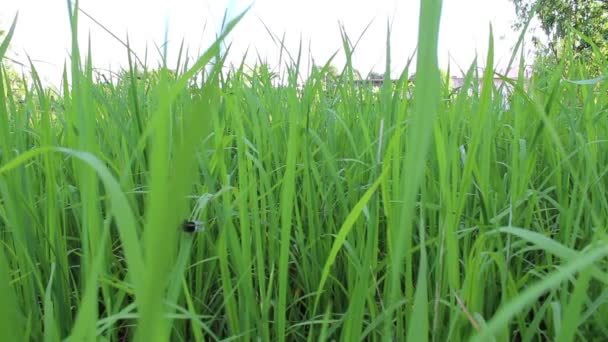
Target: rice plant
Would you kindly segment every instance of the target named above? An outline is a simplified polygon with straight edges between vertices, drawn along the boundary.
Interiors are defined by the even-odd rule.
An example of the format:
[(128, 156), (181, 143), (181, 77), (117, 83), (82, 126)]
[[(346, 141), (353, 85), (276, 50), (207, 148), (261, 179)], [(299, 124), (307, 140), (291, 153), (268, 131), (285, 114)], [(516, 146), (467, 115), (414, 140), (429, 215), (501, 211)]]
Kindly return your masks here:
[[(587, 67), (566, 49), (559, 65), (538, 63), (527, 79), (523, 60), (519, 63), (520, 77), (514, 80), (495, 73), (491, 35), (488, 55), (465, 70), (462, 88), (454, 90), (442, 78), (437, 65), (437, 42), (442, 0), (422, 0), (415, 80), (408, 65), (398, 80), (390, 81), (391, 60), (387, 59), (386, 80), (379, 89), (355, 80), (351, 58), (357, 46), (342, 32), (347, 63), (337, 78), (328, 77), (332, 59), (306, 73), (302, 67), (302, 51), (279, 51), (290, 57), (278, 70), (241, 64), (227, 71), (219, 44), (246, 13), (236, 18), (200, 58), (192, 63), (183, 58), (176, 68), (147, 66), (131, 53), (125, 72), (109, 80), (97, 80), (91, 54), (83, 52), (77, 41), (78, 6), (68, 6), (73, 39), (70, 62), (58, 92), (44, 86), (33, 67), (22, 102), (15, 95), (4, 67), (0, 69), (0, 294), (0, 336), (2, 340), (201, 341), (214, 340), (305, 341), (328, 340), (495, 341), (599, 340), (608, 339), (608, 197), (608, 158), (607, 81), (590, 76)], [(14, 24), (0, 46), (0, 57), (7, 51)]]

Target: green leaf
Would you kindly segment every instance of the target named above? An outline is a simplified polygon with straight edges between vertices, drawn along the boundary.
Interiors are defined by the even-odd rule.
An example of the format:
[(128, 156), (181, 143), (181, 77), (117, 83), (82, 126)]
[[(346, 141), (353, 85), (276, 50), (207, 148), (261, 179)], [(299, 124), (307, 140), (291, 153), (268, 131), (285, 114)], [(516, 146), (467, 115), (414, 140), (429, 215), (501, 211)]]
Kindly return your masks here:
[(8, 32), (8, 33), (0, 45), (0, 60), (1, 62), (4, 57), (4, 53), (5, 54), (8, 48), (13, 35), (16, 27), (18, 17), (18, 13), (17, 13), (14, 18), (11, 26)]

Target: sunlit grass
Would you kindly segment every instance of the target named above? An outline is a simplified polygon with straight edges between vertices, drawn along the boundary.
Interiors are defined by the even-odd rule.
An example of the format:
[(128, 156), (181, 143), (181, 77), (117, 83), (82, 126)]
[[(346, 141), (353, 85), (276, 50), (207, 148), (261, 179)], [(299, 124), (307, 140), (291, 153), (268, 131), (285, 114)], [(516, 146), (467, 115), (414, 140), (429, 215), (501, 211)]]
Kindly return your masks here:
[[(180, 65), (176, 72), (134, 63), (113, 83), (95, 82), (91, 57), (74, 44), (71, 53), (74, 57), (59, 95), (44, 88), (34, 71), (24, 102), (16, 101), (4, 70), (0, 70), (0, 229), (2, 252), (0, 259), (0, 337), (4, 340), (172, 340), (379, 340), (488, 341), (601, 340), (608, 337), (608, 240), (606, 233), (608, 210), (608, 160), (607, 81), (587, 75), (584, 61), (574, 60), (567, 50), (560, 65), (537, 65), (530, 79), (524, 79), (522, 60), (519, 80), (507, 80), (510, 91), (494, 84), (492, 47), (484, 58), (485, 72), (479, 75), (476, 62), (465, 73), (464, 87), (455, 93), (440, 78), (436, 56), (441, 0), (422, 1), (416, 80), (410, 83), (408, 66), (396, 83), (387, 82), (378, 90), (355, 83), (351, 57), (355, 46), (342, 31), (347, 64), (337, 79), (328, 76), (331, 60), (302, 77), (301, 54), (294, 54), (284, 73), (275, 76), (269, 68), (240, 66), (225, 73), (218, 40), (194, 63)], [(179, 228), (183, 219), (202, 220), (205, 230), (190, 235)], [(0, 47), (0, 56), (7, 50), (11, 30)], [(76, 28), (78, 11), (70, 11), (71, 24)], [(224, 32), (238, 24), (239, 17)]]

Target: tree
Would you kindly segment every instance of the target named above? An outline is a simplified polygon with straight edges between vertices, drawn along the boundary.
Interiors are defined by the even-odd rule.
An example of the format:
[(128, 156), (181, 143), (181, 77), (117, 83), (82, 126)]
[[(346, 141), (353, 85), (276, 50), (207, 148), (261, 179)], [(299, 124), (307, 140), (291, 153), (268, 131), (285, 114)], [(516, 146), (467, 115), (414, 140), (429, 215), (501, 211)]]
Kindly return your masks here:
[(376, 71), (370, 71), (370, 72), (367, 77), (368, 80), (383, 80), (384, 78), (384, 73), (374, 72)]
[(336, 66), (332, 65), (330, 65), (327, 70), (327, 75), (330, 79), (334, 81), (334, 82), (338, 80), (340, 76), (340, 72)]
[[(604, 57), (608, 52), (608, 0), (510, 0), (514, 3), (518, 19), (515, 26), (520, 28), (530, 19), (530, 15), (536, 15), (540, 22), (542, 28), (548, 39), (548, 48), (557, 59), (559, 53), (559, 49), (567, 42), (566, 38), (575, 30), (581, 33), (598, 46)], [(572, 50), (580, 56), (589, 56), (592, 52), (591, 45), (575, 33), (571, 42)]]

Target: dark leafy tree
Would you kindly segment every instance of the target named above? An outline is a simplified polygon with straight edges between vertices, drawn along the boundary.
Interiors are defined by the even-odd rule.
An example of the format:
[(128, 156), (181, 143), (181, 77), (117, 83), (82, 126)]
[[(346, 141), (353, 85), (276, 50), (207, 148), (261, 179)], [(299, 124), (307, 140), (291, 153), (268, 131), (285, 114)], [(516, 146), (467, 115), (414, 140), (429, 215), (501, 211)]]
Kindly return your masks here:
[(368, 74), (367, 79), (370, 80), (383, 80), (384, 78), (384, 73), (374, 72), (376, 71), (372, 71)]
[[(608, 0), (511, 0), (515, 6), (518, 19), (515, 27), (521, 27), (527, 22), (531, 15), (536, 15), (540, 22), (541, 27), (548, 38), (548, 47), (554, 56), (558, 57), (560, 48), (564, 47), (564, 44), (569, 43), (573, 51), (580, 56), (589, 56), (592, 52), (592, 45), (575, 32), (580, 32), (598, 47), (601, 54), (607, 57), (608, 53)], [(572, 34), (572, 40), (566, 39)]]

